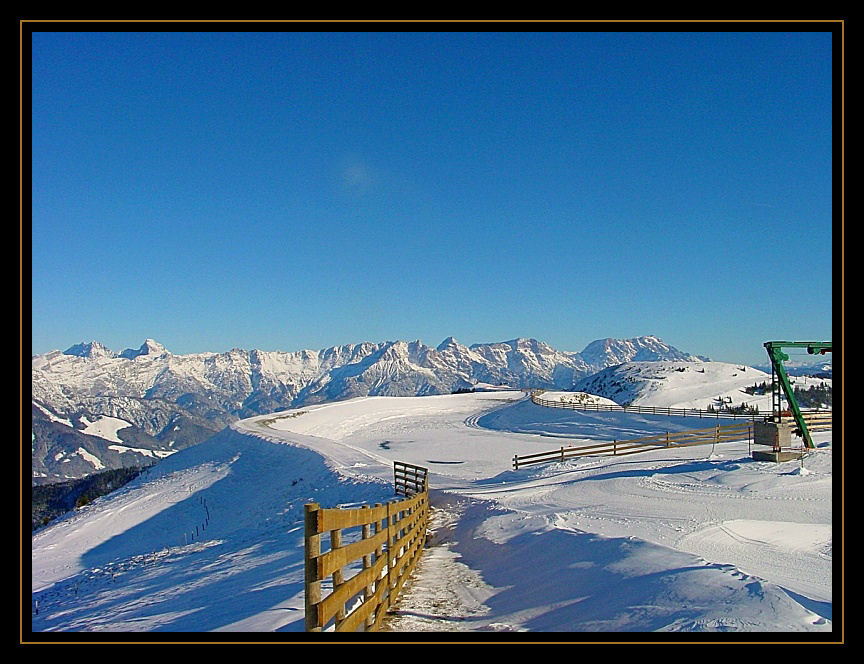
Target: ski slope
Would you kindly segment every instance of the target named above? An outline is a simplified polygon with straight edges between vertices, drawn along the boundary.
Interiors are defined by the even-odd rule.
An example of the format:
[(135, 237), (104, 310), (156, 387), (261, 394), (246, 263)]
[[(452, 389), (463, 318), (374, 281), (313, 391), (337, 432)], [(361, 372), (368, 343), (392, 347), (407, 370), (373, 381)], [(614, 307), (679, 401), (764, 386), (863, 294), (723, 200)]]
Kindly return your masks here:
[(250, 418), (236, 423), (210, 440), (172, 455), (126, 486), (34, 534), (32, 544), (32, 631), (171, 632), (297, 632), (303, 630), (303, 504), (314, 501), (325, 507), (391, 500), (393, 460), (428, 466), (433, 511), (430, 544), (387, 627), (390, 631), (533, 632), (830, 632), (832, 628), (832, 433), (815, 434), (817, 449), (804, 460), (777, 464), (751, 460), (747, 442), (651, 452), (623, 457), (588, 457), (512, 470), (512, 457), (577, 444), (706, 426), (700, 419), (542, 408), (519, 392), (502, 391), (425, 397), (365, 397)]

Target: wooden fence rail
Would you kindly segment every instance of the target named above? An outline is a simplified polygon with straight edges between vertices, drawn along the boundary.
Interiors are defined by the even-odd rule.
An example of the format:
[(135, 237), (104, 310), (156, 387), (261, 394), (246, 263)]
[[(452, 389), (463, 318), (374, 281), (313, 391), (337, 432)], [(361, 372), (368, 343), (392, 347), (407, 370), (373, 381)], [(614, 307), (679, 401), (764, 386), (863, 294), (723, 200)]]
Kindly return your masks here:
[(536, 392), (531, 394), (531, 400), (534, 404), (546, 407), (563, 409), (634, 413), (707, 418), (720, 419), (762, 419), (766, 413), (738, 413), (716, 410), (707, 410), (692, 408), (677, 408), (654, 406), (626, 406), (606, 404), (597, 404), (555, 401), (541, 398)]
[[(424, 491), (404, 500), (348, 509), (323, 509), (316, 503), (305, 504), (305, 631), (321, 631), (333, 624), (334, 631), (378, 631), (383, 618), (410, 575), (425, 546), (429, 510), (428, 491)], [(361, 528), (360, 538), (348, 543), (343, 538), (343, 530)], [(328, 577), (332, 577), (332, 591), (324, 595)], [(329, 534), (329, 550), (322, 552), (322, 542)], [(344, 573), (352, 568), (357, 571), (349, 579)]]
[(654, 449), (672, 447), (686, 447), (698, 445), (714, 444), (752, 439), (752, 423), (741, 423), (715, 427), (677, 432), (670, 432), (638, 438), (580, 446), (563, 446), (556, 450), (526, 455), (514, 455), (513, 462), (514, 469), (531, 464), (563, 461), (568, 458), (602, 454), (610, 454), (618, 456), (648, 451)]
[(812, 432), (830, 430), (832, 429), (832, 412), (805, 412), (802, 414), (807, 425), (808, 430)]
[(397, 495), (411, 496), (428, 490), (428, 470), (427, 468), (403, 462), (394, 461), (394, 488)]
[[(705, 419), (740, 419), (759, 420), (772, 415), (768, 413), (740, 413), (718, 410), (712, 410), (633, 405), (629, 406), (556, 401), (544, 399), (540, 396), (546, 390), (535, 390), (530, 392), (530, 398), (533, 403), (544, 407), (577, 410), (616, 412), (624, 412), (673, 416), (698, 417)], [(820, 430), (831, 428), (832, 410), (816, 410), (801, 411), (810, 429), (811, 422)]]

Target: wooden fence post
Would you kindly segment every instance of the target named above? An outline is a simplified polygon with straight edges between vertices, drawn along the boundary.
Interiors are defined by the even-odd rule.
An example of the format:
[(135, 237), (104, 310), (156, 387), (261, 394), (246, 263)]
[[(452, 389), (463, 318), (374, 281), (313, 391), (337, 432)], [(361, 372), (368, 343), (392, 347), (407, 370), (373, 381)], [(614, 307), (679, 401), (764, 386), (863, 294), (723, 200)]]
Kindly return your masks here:
[[(341, 529), (335, 529), (330, 531), (330, 547), (332, 551), (342, 547)], [(332, 592), (337, 592), (344, 582), (344, 577), (342, 567), (333, 571), (332, 576), (333, 577)], [(335, 629), (338, 631), (340, 625), (344, 620), (346, 616), (345, 607), (343, 603), (339, 608), (336, 614), (336, 625)]]
[(388, 501), (387, 506), (387, 575), (386, 579), (387, 585), (387, 598), (385, 611), (389, 611), (391, 605), (393, 584), (392, 583), (392, 569), (395, 561), (393, 555), (393, 546), (396, 540), (393, 529), (392, 501)]
[[(376, 503), (374, 511), (367, 504), (358, 509), (321, 509), (317, 503), (305, 504), (304, 527), (305, 619), (306, 631), (322, 631), (330, 621), (335, 620), (334, 631), (375, 631), (395, 604), (398, 594), (414, 568), (425, 545), (429, 511), (428, 492), (421, 492), (412, 498)], [(362, 539), (345, 545), (342, 530), (362, 526)], [(362, 565), (362, 570), (347, 580), (347, 566)], [(329, 536), (329, 549), (322, 554), (324, 536)], [(332, 590), (327, 594), (323, 583), (332, 578)]]
[[(370, 538), (372, 534), (372, 528), (368, 516), (364, 519), (366, 522), (362, 528), (362, 537), (364, 540)], [(371, 584), (364, 586), (363, 595), (363, 603), (367, 602), (372, 598), (374, 590)], [(371, 553), (363, 556), (363, 569), (367, 570), (371, 568), (373, 563), (373, 556)], [(366, 618), (364, 629), (366, 631), (373, 625), (373, 614)], [(369, 506), (364, 504), (363, 509), (369, 511)]]
[[(385, 548), (389, 549), (389, 546), (386, 548), (383, 542), (377, 546), (375, 553), (375, 563), (385, 555)], [(382, 530), (380, 517), (374, 522), (373, 534), (378, 535)], [(386, 581), (382, 581), (380, 573), (375, 581), (374, 591), (377, 592), (382, 583), (389, 582), (389, 575)], [(379, 606), (374, 615), (374, 621), (371, 620), (373, 616), (370, 616), (370, 620), (374, 625), (374, 622), (378, 622), (379, 612), (383, 609)], [(376, 503), (375, 507), (381, 507), (382, 503)], [(388, 562), (388, 570), (389, 568), (389, 560)]]
[(319, 504), (315, 503), (305, 504), (305, 586), (306, 590), (305, 597), (305, 630), (313, 632), (320, 632), (322, 627), (318, 622), (318, 605), (321, 601), (321, 580), (318, 575), (318, 557), (320, 553), (320, 536), (318, 532), (319, 518)]

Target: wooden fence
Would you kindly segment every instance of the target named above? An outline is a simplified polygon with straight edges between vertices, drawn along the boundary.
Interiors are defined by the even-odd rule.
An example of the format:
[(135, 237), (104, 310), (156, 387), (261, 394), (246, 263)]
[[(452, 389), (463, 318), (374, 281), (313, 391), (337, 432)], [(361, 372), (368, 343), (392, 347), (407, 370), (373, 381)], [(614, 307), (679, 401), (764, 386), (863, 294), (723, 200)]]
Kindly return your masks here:
[(533, 392), (530, 398), (534, 404), (546, 407), (577, 410), (581, 410), (634, 413), (719, 419), (761, 419), (765, 417), (766, 413), (739, 413), (717, 410), (707, 410), (692, 408), (676, 408), (653, 406), (625, 406), (619, 405), (553, 401), (540, 397), (541, 392)]
[(539, 463), (562, 461), (568, 458), (604, 454), (610, 454), (618, 456), (638, 453), (661, 448), (674, 448), (739, 441), (744, 439), (753, 440), (752, 422), (676, 432), (671, 432), (638, 438), (580, 446), (563, 446), (556, 450), (526, 455), (514, 455), (513, 466), (516, 470), (523, 466)]
[(398, 495), (411, 496), (428, 490), (428, 468), (397, 461), (394, 464), (394, 481), (395, 493)]
[[(323, 631), (332, 625), (335, 632), (377, 631), (386, 613), (407, 581), (425, 546), (429, 511), (428, 493), (424, 479), (424, 490), (404, 500), (348, 509), (323, 509), (316, 503), (305, 504), (305, 631)], [(329, 549), (322, 552), (323, 544), (329, 538)], [(328, 585), (331, 591), (324, 595)], [(346, 572), (354, 573), (348, 578)]]
[(819, 412), (813, 411), (805, 411), (802, 413), (808, 429), (811, 432), (831, 430), (832, 428), (832, 411), (823, 411)]

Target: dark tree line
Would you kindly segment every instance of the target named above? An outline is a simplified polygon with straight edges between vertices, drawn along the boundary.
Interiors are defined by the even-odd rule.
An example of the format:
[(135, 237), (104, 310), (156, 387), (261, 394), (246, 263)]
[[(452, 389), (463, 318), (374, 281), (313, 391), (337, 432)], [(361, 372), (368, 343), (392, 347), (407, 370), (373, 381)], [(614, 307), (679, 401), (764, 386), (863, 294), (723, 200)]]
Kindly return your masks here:
[(822, 383), (819, 385), (814, 385), (804, 389), (794, 387), (793, 392), (800, 407), (805, 408), (815, 408), (827, 406), (832, 407), (832, 387)]
[[(832, 406), (832, 386), (823, 382), (818, 385), (814, 385), (807, 388), (801, 388), (797, 386), (793, 386), (793, 393), (800, 408), (814, 408), (828, 406)], [(744, 388), (744, 392), (753, 395), (761, 395), (770, 393), (772, 389), (776, 391), (778, 386), (769, 382), (763, 382)]]
[(751, 395), (763, 395), (772, 391), (772, 390), (777, 388), (769, 382), (764, 381), (760, 383), (756, 383), (752, 386), (744, 388), (744, 392)]
[(107, 494), (124, 485), (139, 475), (145, 469), (140, 467), (129, 467), (108, 470), (79, 479), (66, 482), (33, 486), (31, 504), (32, 530), (46, 525), (51, 521), (76, 508), (82, 507), (99, 497)]
[(720, 412), (734, 414), (738, 414), (759, 415), (759, 409), (757, 405), (750, 406), (743, 402), (738, 406), (726, 405), (722, 405), (717, 409), (713, 404), (709, 404), (707, 408), (707, 412)]

